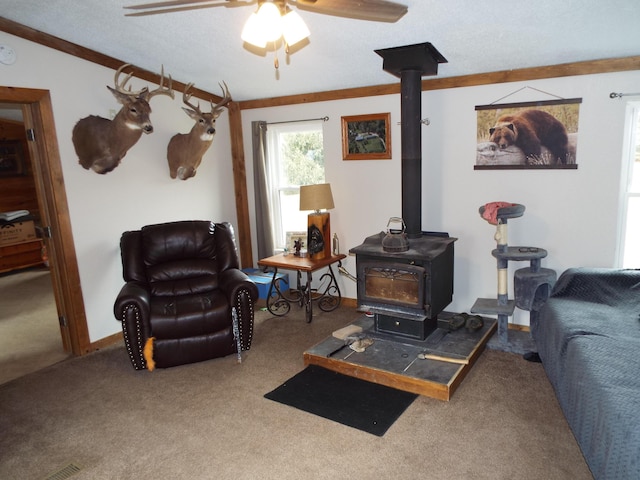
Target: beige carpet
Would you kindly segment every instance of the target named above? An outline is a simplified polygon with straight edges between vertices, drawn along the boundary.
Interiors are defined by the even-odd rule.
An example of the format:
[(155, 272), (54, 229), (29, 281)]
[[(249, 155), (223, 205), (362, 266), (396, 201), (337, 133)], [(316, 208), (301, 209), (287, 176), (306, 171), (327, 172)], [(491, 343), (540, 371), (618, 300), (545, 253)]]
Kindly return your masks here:
[(262, 396), (302, 369), (302, 352), (354, 319), (359, 313), (343, 307), (332, 313), (318, 313), (311, 324), (304, 323), (303, 313), (295, 307), (287, 317), (279, 318), (259, 312), (252, 350), (246, 353), (242, 365), (232, 357), (151, 372), (133, 370), (122, 346), (111, 347), (80, 358), (73, 358), (0, 386), (0, 479), (41, 479), (71, 464), (80, 467), (71, 479), (267, 479), (282, 480), (355, 478), (372, 479), (588, 479), (592, 478), (558, 405), (541, 365), (524, 361), (519, 355), (486, 350), (448, 403), (420, 396), (381, 438), (269, 400)]
[(50, 274), (46, 268), (34, 268), (0, 275), (0, 384), (38, 370), (58, 362), (68, 357), (63, 348)]

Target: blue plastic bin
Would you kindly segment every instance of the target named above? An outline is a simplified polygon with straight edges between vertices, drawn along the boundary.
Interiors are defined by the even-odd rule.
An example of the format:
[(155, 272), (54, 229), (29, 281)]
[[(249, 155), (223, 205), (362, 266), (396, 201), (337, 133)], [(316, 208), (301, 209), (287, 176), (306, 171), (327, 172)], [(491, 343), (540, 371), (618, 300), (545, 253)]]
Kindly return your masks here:
[[(273, 272), (264, 272), (258, 269), (243, 269), (243, 270), (257, 286), (259, 291), (259, 298), (265, 300), (266, 300), (271, 282), (273, 278)], [(277, 275), (277, 279), (282, 279), (279, 283), (280, 290), (285, 292), (289, 290), (289, 278), (288, 274), (279, 272)]]

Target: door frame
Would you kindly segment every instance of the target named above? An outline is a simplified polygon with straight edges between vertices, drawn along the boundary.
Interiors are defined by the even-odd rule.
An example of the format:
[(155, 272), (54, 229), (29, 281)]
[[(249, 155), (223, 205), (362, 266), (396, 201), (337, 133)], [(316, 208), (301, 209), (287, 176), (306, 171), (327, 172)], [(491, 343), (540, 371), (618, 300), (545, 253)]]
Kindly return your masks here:
[(64, 350), (75, 355), (83, 355), (93, 350), (89, 337), (78, 267), (65, 188), (50, 94), (49, 90), (11, 87), (0, 87), (0, 102), (14, 103), (22, 106), (25, 129), (34, 133), (28, 136), (29, 152), (32, 160), (35, 184), (43, 229), (46, 233), (44, 240), (48, 254), (54, 294), (59, 318), (62, 341)]

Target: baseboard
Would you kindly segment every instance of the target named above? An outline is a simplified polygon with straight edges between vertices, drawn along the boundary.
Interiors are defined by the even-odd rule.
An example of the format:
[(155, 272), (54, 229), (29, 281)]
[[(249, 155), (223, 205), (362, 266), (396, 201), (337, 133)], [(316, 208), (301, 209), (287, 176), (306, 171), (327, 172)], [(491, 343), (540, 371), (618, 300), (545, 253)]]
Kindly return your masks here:
[(357, 299), (349, 298), (342, 297), (341, 302), (341, 306), (347, 307), (350, 308), (357, 308)]
[(509, 322), (508, 327), (509, 330), (513, 330), (525, 332), (530, 332), (530, 326), (526, 325), (523, 325), (510, 323)]
[(99, 350), (123, 341), (123, 335), (122, 331), (112, 335), (101, 339), (97, 341), (90, 344), (88, 354), (89, 352)]

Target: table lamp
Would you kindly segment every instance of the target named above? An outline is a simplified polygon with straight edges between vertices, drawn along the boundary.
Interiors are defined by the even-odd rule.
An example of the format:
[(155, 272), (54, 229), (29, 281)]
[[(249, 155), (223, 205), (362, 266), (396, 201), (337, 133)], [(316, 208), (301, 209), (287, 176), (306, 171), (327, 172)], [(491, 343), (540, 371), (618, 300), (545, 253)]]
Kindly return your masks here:
[(317, 259), (327, 258), (331, 256), (330, 215), (328, 211), (323, 212), (319, 211), (334, 208), (334, 204), (330, 184), (324, 183), (325, 184), (307, 185), (300, 187), (300, 210), (314, 210), (308, 216), (308, 224), (307, 251), (310, 257)]

